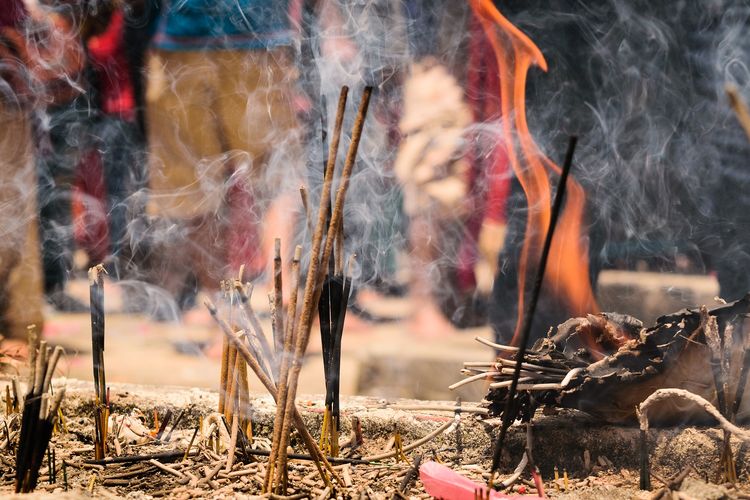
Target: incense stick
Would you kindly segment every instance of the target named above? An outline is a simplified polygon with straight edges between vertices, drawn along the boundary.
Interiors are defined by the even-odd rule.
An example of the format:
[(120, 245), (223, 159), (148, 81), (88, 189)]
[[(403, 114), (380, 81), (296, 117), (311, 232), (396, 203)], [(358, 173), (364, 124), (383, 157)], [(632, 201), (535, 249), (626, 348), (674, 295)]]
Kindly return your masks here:
[[(332, 175), (332, 163), (336, 157), (333, 149), (329, 162), (329, 170), (326, 174), (315, 240), (313, 244), (312, 260), (309, 267), (303, 302), (303, 307), (297, 330), (297, 336), (294, 356), (288, 382), (286, 408), (285, 413), (290, 414), (295, 406), (296, 393), (304, 356), (308, 344), (313, 318), (313, 312), (317, 306), (325, 273), (319, 271), (319, 264), (327, 262), (330, 257), (335, 235), (343, 213), (343, 205), (349, 182), (349, 178), (353, 168), (372, 92), (372, 87), (366, 87), (364, 91), (353, 129), (352, 137), (345, 164), (342, 173), (322, 258), (318, 260), (316, 256), (319, 251), (322, 237), (322, 229), (325, 219), (325, 203), (330, 194), (330, 183), (329, 179)], [(289, 438), (289, 425), (286, 419), (283, 423), (280, 450), (283, 458)], [(332, 146), (338, 143), (338, 139), (335, 134)]]
[(283, 349), (284, 337), (283, 315), (282, 276), (281, 240), (276, 238), (274, 244), (274, 250), (273, 271), (274, 275), (273, 284), (273, 297), (272, 318), (274, 345), (276, 360), (274, 364), (276, 376), (278, 381), (278, 368), (281, 355)]
[(105, 371), (104, 364), (105, 332), (104, 303), (103, 276), (106, 272), (103, 266), (100, 264), (89, 269), (90, 299), (92, 342), (93, 369), (95, 392), (95, 455), (98, 460), (104, 458), (106, 450), (108, 407)]
[[(301, 362), (301, 358), (297, 359), (304, 351), (309, 335), (309, 325), (312, 320), (312, 312), (316, 304), (314, 300), (315, 288), (318, 283), (318, 269), (321, 263), (319, 256), (323, 234), (323, 229), (326, 221), (336, 158), (338, 149), (348, 93), (348, 87), (343, 86), (340, 93), (333, 136), (329, 146), (328, 159), (320, 200), (317, 224), (313, 234), (311, 256), (303, 298), (302, 311), (296, 333), (292, 374), (298, 369), (294, 367)], [(280, 399), (284, 399), (285, 404), (282, 420), (277, 425), (281, 426), (281, 437), (277, 452), (283, 461), (290, 431), (288, 415), (292, 413), (296, 394), (296, 380), (292, 378), (291, 383), (287, 385), (285, 393)]]
[(728, 85), (724, 88), (730, 102), (730, 105), (734, 111), (739, 122), (749, 139), (750, 139), (750, 112), (748, 109), (746, 104), (740, 95), (738, 89), (732, 85)]
[[(258, 361), (253, 357), (248, 349), (232, 331), (228, 324), (222, 319), (218, 317), (218, 312), (216, 308), (210, 300), (206, 300), (204, 303), (214, 320), (219, 326), (223, 333), (237, 350), (238, 353), (252, 370), (274, 400), (277, 401), (277, 390), (273, 381), (265, 373), (262, 369)], [(341, 484), (341, 481), (333, 468), (320, 451), (295, 406), (292, 415), (292, 420), (306, 447), (311, 455), (319, 457), (320, 463), (315, 464), (325, 482), (327, 479), (320, 464)]]
[[(295, 324), (296, 310), (300, 273), (301, 246), (296, 246), (292, 264), (292, 290), (288, 307), (288, 320), (284, 340), (284, 348), (282, 354), (280, 368), (280, 374), (277, 387), (279, 398), (277, 402), (275, 423), (281, 422), (283, 418), (283, 414), (286, 404), (286, 390), (289, 368), (289, 359), (292, 353), (294, 328)], [(269, 465), (266, 476), (264, 480), (264, 491), (269, 493), (272, 486), (271, 482), (273, 478), (273, 470), (277, 464), (278, 456), (278, 450), (281, 434), (281, 425), (274, 425), (272, 440), (272, 449), (270, 455)]]
[(495, 444), (492, 462), (490, 484), (500, 464), (501, 453), (507, 431), (515, 416), (515, 396), (526, 351), (529, 340), (533, 317), (540, 294), (547, 262), (549, 256), (552, 240), (562, 206), (562, 202), (566, 187), (566, 182), (572, 166), (573, 156), (577, 142), (577, 137), (573, 136), (570, 139), (551, 212), (550, 220), (530, 300), (524, 313), (519, 347), (516, 357), (515, 369), (508, 393), (501, 426), (500, 434)]

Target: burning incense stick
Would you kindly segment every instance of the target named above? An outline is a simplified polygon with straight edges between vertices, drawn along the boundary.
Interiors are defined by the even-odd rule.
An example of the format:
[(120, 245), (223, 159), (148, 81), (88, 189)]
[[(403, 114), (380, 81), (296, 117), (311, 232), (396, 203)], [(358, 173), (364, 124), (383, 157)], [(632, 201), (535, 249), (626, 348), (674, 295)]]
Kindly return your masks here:
[(104, 306), (103, 276), (106, 272), (103, 266), (100, 264), (89, 269), (90, 299), (92, 342), (93, 369), (95, 392), (95, 455), (97, 459), (103, 459), (106, 453), (107, 424), (109, 409), (108, 405), (104, 361), (104, 349), (105, 329)]
[(494, 476), (500, 465), (501, 453), (507, 431), (515, 417), (516, 392), (531, 330), (532, 322), (542, 285), (553, 236), (560, 213), (567, 180), (572, 164), (573, 156), (577, 142), (577, 137), (573, 136), (570, 139), (551, 212), (551, 216), (530, 300), (523, 317), (519, 349), (516, 358), (515, 368), (504, 411), (500, 433), (495, 445), (492, 462), (490, 483), (492, 483)]
[(89, 269), (90, 299), (93, 364), (95, 391), (100, 402), (104, 403), (106, 398), (106, 385), (104, 367), (104, 347), (105, 329), (104, 306), (103, 283), (103, 274), (106, 272), (103, 266), (100, 264)]
[[(338, 146), (338, 136), (334, 135), (326, 178), (321, 199), (321, 206), (313, 244), (312, 257), (308, 271), (302, 311), (297, 330), (295, 350), (287, 388), (286, 414), (291, 414), (295, 407), (296, 394), (302, 363), (308, 344), (313, 318), (313, 312), (317, 307), (325, 274), (319, 270), (319, 265), (328, 262), (343, 213), (343, 206), (351, 173), (356, 159), (359, 144), (372, 92), (372, 87), (366, 87), (364, 91), (353, 129), (352, 138), (341, 177), (322, 258), (318, 259), (325, 220), (325, 203), (329, 196), (335, 158), (334, 144)], [(289, 439), (289, 424), (286, 419), (283, 423), (280, 450), (283, 459)], [(279, 478), (280, 471), (276, 471)], [(339, 121), (337, 116), (337, 127)]]
[[(315, 288), (318, 283), (318, 270), (321, 263), (319, 257), (325, 224), (328, 214), (327, 208), (330, 198), (335, 163), (338, 149), (348, 93), (348, 87), (342, 87), (339, 98), (333, 136), (330, 143), (324, 181), (322, 189), (318, 213), (318, 220), (313, 234), (311, 256), (303, 299), (302, 313), (295, 334), (295, 343), (292, 374), (298, 369), (294, 367), (301, 362), (300, 355), (304, 355), (304, 351), (308, 340), (313, 309), (318, 303), (314, 300)], [(283, 464), (290, 430), (288, 417), (292, 412), (296, 390), (296, 380), (291, 379), (292, 384), (287, 384), (285, 394), (279, 396), (284, 400), (284, 408), (281, 421), (277, 425), (281, 426), (282, 433), (277, 452)], [(272, 485), (273, 477), (266, 482)]]

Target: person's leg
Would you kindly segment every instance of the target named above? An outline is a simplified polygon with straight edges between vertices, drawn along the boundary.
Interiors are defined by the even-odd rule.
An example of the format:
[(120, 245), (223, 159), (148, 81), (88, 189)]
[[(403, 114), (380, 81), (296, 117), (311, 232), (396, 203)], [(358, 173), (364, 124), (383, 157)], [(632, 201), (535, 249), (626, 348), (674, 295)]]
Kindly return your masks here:
[(429, 337), (439, 337), (455, 333), (455, 329), (443, 312), (437, 302), (435, 294), (438, 289), (444, 289), (449, 286), (441, 277), (439, 260), (443, 257), (443, 235), (439, 224), (432, 220), (428, 212), (413, 216), (409, 224), (411, 275), (410, 296), (413, 304), (410, 331), (418, 336)]
[[(221, 88), (216, 100), (226, 147), (231, 152), (233, 173), (230, 184), (252, 193), (252, 203), (245, 207), (247, 220), (258, 228), (257, 234), (261, 234), (260, 241), (250, 243), (261, 249), (261, 263), (251, 263), (256, 268), (265, 268), (273, 256), (273, 244), (276, 237), (282, 239), (282, 252), (288, 257), (292, 251), (296, 209), (298, 205), (300, 142), (291, 100), (291, 60), (283, 50), (265, 52), (227, 51), (225, 59), (221, 60)], [(241, 264), (230, 256), (229, 260), (235, 265)], [(238, 249), (230, 248), (228, 252), (233, 253)]]
[[(216, 267), (217, 258), (204, 246), (217, 232), (210, 228), (212, 221), (219, 219), (224, 196), (225, 168), (226, 159), (218, 135), (212, 106), (217, 79), (214, 53), (161, 51), (154, 55), (149, 63), (150, 73), (147, 101), (150, 194), (149, 211), (156, 219), (148, 230), (147, 247), (134, 250), (144, 256), (143, 271), (144, 279), (154, 285), (164, 288), (169, 296), (183, 308), (191, 305), (190, 296), (196, 294), (196, 278), (217, 274), (205, 266)], [(218, 287), (218, 280), (212, 287)], [(200, 285), (210, 286), (208, 282)]]
[(123, 254), (123, 250), (127, 255), (127, 231), (129, 220), (135, 212), (131, 209), (141, 176), (140, 172), (142, 157), (140, 153), (141, 144), (137, 140), (136, 124), (117, 117), (105, 117), (97, 131), (98, 138), (101, 143), (102, 161), (107, 198), (106, 202), (109, 242), (109, 255), (106, 262), (110, 276), (120, 278), (123, 272), (121, 259), (128, 256)]
[(37, 164), (40, 234), (44, 275), (44, 290), (48, 300), (56, 309), (66, 311), (82, 311), (87, 309), (84, 305), (65, 293), (65, 286), (73, 266), (74, 243), (71, 204), (75, 173), (81, 158), (81, 153), (85, 148), (85, 118), (83, 111), (84, 102), (75, 101), (63, 106), (49, 110), (46, 117), (40, 120)]
[(0, 215), (3, 229), (0, 241), (0, 324), (0, 333), (6, 338), (25, 339), (27, 326), (34, 324), (41, 331), (43, 326), (41, 268), (35, 193), (36, 189), (35, 183), (36, 179), (31, 146), (29, 122), (24, 111), (4, 108), (0, 104), (0, 128), (5, 131), (0, 137), (0, 194), (4, 207)]

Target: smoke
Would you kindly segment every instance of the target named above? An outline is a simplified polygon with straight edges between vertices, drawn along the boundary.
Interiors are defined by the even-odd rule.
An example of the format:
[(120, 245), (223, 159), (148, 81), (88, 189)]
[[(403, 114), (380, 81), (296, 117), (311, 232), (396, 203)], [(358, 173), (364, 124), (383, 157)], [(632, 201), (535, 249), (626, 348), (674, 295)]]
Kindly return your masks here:
[[(405, 86), (425, 67), (441, 67), (453, 80), (453, 88), (466, 89), (470, 46), (470, 8), (460, 1), (328, 1), (318, 10), (299, 5), (297, 32), (291, 51), (270, 55), (268, 71), (252, 76), (254, 61), (243, 56), (224, 63), (218, 57), (172, 64), (154, 52), (129, 55), (148, 78), (133, 85), (149, 89), (133, 120), (101, 115), (96, 85), (113, 76), (110, 66), (85, 75), (81, 35), (98, 30), (94, 14), (71, 1), (56, 3), (57, 18), (71, 21), (62, 29), (32, 20), (25, 29), (32, 66), (28, 84), (35, 109), (41, 208), (59, 212), (73, 202), (73, 186), (97, 184), (74, 175), (88, 151), (97, 153), (105, 173), (100, 182), (108, 201), (84, 189), (78, 191), (82, 205), (115, 222), (102, 234), (85, 227), (89, 249), (106, 248), (95, 257), (118, 257), (115, 268), (135, 298), (134, 308), (173, 320), (191, 301), (190, 290), (222, 278), (247, 263), (250, 278), (268, 279), (262, 227), (269, 213), (276, 213), (286, 259), (299, 242), (309, 255), (309, 236), (297, 190), (302, 183), (309, 187), (311, 209), (316, 210), (327, 150), (323, 127), (330, 135), (340, 86), (351, 87), (338, 161), (340, 167), (350, 142), (349, 132), (364, 85), (376, 87), (345, 209), (346, 254), (357, 254), (356, 282), (365, 286), (402, 281), (400, 258), (416, 251), (410, 237), (409, 191), (393, 166), (416, 130), (405, 126)], [(573, 174), (585, 189), (593, 274), (608, 267), (634, 268), (643, 262), (658, 270), (718, 271), (727, 299), (749, 286), (741, 279), (750, 263), (750, 245), (742, 240), (747, 231), (748, 146), (726, 103), (722, 88), (729, 81), (750, 97), (747, 37), (750, 10), (740, 2), (632, 2), (532, 1), (504, 1), (500, 10), (539, 46), (549, 64), (549, 72), (530, 71), (526, 111), (533, 136), (547, 156), (559, 161), (570, 134), (580, 137)], [(462, 307), (461, 287), (433, 285), (455, 277), (462, 243), (478, 235), (465, 227), (478, 225), (489, 180), (466, 165), (467, 153), (484, 165), (504, 147), (496, 142), (502, 127), (496, 115), (475, 123), (431, 123), (430, 135), (413, 166), (446, 145), (439, 138), (451, 137), (444, 161), (435, 161), (435, 177), (462, 179), (464, 200), (447, 215), (431, 205), (420, 215), (427, 223), (430, 253), (421, 270), (433, 284), (432, 293), (454, 313)], [(72, 272), (71, 244), (75, 228), (69, 217), (43, 221), (47, 259), (60, 275), (48, 277), (48, 291)], [(173, 130), (171, 148), (195, 175), (183, 190), (158, 189), (171, 170), (155, 142), (147, 145), (143, 134)], [(226, 104), (238, 117), (225, 123), (226, 109), (215, 109), (188, 127), (178, 121), (210, 101), (205, 87), (215, 78), (235, 97)], [(140, 7), (127, 6), (125, 21), (128, 39), (146, 45), (158, 9), (149, 1)], [(231, 4), (225, 21), (236, 28), (274, 20), (278, 13), (241, 11)], [(487, 93), (456, 98), (457, 117), (467, 110), (471, 100), (498, 99)], [(515, 220), (525, 220), (525, 203), (513, 193), (508, 211)], [(211, 267), (207, 277), (192, 271), (187, 254)], [(428, 114), (439, 106), (440, 93), (413, 112)], [(142, 124), (143, 106), (163, 105)], [(19, 92), (3, 78), (0, 91), (4, 96)], [(225, 256), (228, 232), (234, 254)], [(230, 85), (229, 71), (242, 75)], [(167, 284), (174, 271), (182, 278)], [(155, 218), (153, 205), (163, 205)]]
[[(668, 6), (643, 2), (600, 2), (595, 5), (573, 2), (534, 3), (509, 7), (508, 16), (539, 45), (550, 65), (549, 73), (530, 75), (528, 116), (534, 136), (549, 156), (560, 158), (568, 135), (580, 135), (574, 175), (584, 184), (589, 201), (593, 259), (602, 267), (621, 266), (632, 267), (641, 259), (655, 269), (675, 270), (675, 255), (689, 255), (692, 270), (704, 270), (721, 260), (722, 245), (716, 233), (722, 222), (732, 223), (739, 211), (720, 207), (727, 172), (746, 162), (738, 157), (727, 159), (728, 150), (747, 150), (742, 133), (729, 110), (722, 89), (727, 82), (734, 81), (746, 92), (747, 79), (742, 76), (749, 53), (741, 46), (747, 29), (747, 9), (719, 1), (706, 3), (670, 2)], [(740, 196), (731, 201), (736, 208), (747, 198)], [(746, 183), (746, 174), (736, 180)]]

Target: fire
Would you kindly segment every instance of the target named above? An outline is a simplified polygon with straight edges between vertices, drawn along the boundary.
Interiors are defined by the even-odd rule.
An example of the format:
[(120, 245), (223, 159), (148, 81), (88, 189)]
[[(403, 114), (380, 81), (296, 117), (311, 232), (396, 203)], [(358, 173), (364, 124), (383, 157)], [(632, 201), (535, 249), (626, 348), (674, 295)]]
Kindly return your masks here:
[[(538, 262), (551, 216), (551, 196), (550, 173), (559, 174), (561, 168), (544, 155), (534, 141), (528, 128), (525, 109), (526, 80), (529, 69), (534, 65), (547, 72), (547, 64), (540, 50), (532, 41), (497, 10), (490, 0), (470, 0), (471, 7), (479, 19), (496, 55), (500, 76), (500, 86), (502, 134), (508, 149), (509, 162), (525, 194), (528, 203), (527, 228), (519, 262), (518, 318), (512, 344), (517, 345), (525, 302), (524, 298), (528, 271)], [(590, 283), (587, 245), (582, 237), (585, 197), (583, 187), (570, 177), (568, 181), (565, 207), (558, 221), (545, 274), (545, 286), (568, 307), (571, 315), (582, 316), (599, 311)]]

